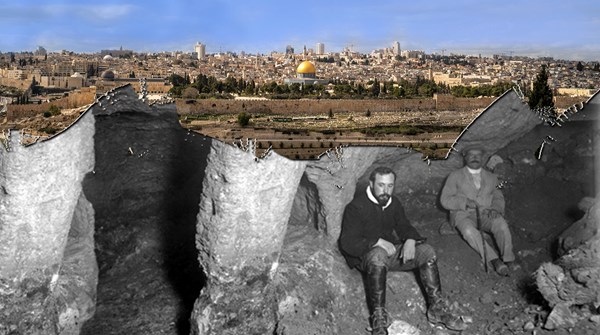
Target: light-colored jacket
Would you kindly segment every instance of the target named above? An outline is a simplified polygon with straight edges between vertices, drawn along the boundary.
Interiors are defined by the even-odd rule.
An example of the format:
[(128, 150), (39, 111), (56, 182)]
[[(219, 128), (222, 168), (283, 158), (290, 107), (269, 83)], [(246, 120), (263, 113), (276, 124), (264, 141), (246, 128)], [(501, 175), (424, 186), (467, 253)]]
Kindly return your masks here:
[(491, 172), (482, 168), (481, 173), (481, 184), (479, 190), (475, 186), (473, 178), (466, 166), (452, 172), (448, 177), (442, 190), (440, 202), (444, 208), (450, 211), (450, 223), (454, 226), (456, 221), (466, 216), (470, 216), (474, 210), (468, 210), (466, 207), (467, 199), (471, 199), (475, 201), (479, 204), (481, 210), (488, 209), (494, 209), (504, 216), (505, 205), (505, 201), (501, 191), (497, 188), (498, 182), (497, 176)]

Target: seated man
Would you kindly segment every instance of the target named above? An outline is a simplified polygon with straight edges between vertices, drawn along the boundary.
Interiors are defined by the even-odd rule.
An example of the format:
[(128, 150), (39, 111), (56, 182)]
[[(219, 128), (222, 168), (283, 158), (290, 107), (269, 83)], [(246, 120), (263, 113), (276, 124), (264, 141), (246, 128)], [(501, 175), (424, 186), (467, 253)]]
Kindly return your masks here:
[[(484, 150), (478, 146), (466, 148), (463, 153), (465, 163), (464, 167), (452, 172), (447, 179), (441, 193), (441, 203), (444, 208), (450, 211), (450, 222), (452, 226), (457, 228), (469, 245), (478, 252), (485, 261), (490, 262), (497, 273), (503, 276), (509, 275), (509, 270), (516, 270), (519, 266), (515, 261), (510, 230), (503, 217), (505, 204), (504, 198), (501, 191), (497, 188), (498, 180), (496, 175), (482, 168), (484, 161)], [(481, 231), (491, 233), (500, 249), (501, 260), (495, 250), (482, 237)]]
[(368, 188), (345, 207), (339, 245), (340, 249), (350, 267), (359, 269), (366, 283), (366, 293), (371, 320), (372, 334), (383, 335), (388, 334), (387, 329), (391, 323), (385, 308), (386, 294), (386, 279), (387, 271), (405, 271), (417, 269), (426, 294), (428, 304), (427, 317), (430, 322), (443, 325), (451, 330), (462, 330), (467, 327), (462, 318), (451, 313), (447, 303), (441, 294), (440, 280), (434, 248), (428, 245), (406, 218), (403, 207), (397, 198), (392, 195), (394, 190), (396, 175), (390, 168), (378, 167), (371, 174)]

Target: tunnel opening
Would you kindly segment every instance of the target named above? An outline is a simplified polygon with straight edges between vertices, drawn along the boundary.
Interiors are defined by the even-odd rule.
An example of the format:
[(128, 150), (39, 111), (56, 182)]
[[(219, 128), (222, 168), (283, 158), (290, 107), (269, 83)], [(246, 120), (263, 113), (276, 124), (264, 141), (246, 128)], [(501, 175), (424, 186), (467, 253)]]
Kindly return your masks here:
[(288, 224), (288, 228), (291, 226), (308, 226), (316, 230), (326, 234), (327, 232), (327, 227), (325, 218), (322, 212), (322, 205), (317, 186), (313, 182), (312, 183), (304, 172), (296, 191)]
[(176, 113), (154, 109), (143, 112), (123, 110), (114, 114), (95, 114), (95, 166), (93, 171), (87, 174), (83, 182), (83, 191), (95, 209), (95, 242), (99, 271), (96, 314), (82, 328), (81, 334), (118, 333), (164, 333), (189, 334), (189, 317), (205, 281), (204, 275), (198, 261), (198, 253), (195, 243), (196, 223), (207, 157), (211, 143), (211, 139), (183, 129), (179, 124)]

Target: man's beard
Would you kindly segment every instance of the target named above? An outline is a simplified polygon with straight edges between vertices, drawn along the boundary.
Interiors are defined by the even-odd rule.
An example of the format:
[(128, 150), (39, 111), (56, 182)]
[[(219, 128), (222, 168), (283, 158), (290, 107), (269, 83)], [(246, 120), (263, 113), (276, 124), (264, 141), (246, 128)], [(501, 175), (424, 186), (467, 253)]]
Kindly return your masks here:
[(386, 194), (381, 194), (376, 197), (380, 205), (384, 206), (385, 205), (386, 205), (390, 198), (390, 195)]

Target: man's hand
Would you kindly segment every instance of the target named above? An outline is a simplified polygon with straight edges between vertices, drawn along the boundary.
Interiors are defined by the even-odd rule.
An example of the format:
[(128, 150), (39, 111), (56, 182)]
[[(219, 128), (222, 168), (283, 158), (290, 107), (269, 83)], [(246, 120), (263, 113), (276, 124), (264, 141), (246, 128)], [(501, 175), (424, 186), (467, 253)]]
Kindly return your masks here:
[(494, 209), (488, 209), (484, 211), (484, 215), (485, 215), (490, 219), (495, 219), (502, 216), (501, 213)]
[(379, 238), (377, 242), (373, 247), (380, 247), (384, 249), (388, 255), (388, 256), (392, 256), (395, 254), (396, 250), (396, 248), (393, 243), (390, 242), (386, 240)]
[(472, 199), (467, 199), (466, 206), (467, 209), (471, 208), (472, 209), (476, 209), (478, 205), (477, 202)]
[(415, 255), (415, 244), (417, 242), (413, 239), (408, 239), (404, 242), (400, 256), (403, 260), (403, 264), (414, 259)]

